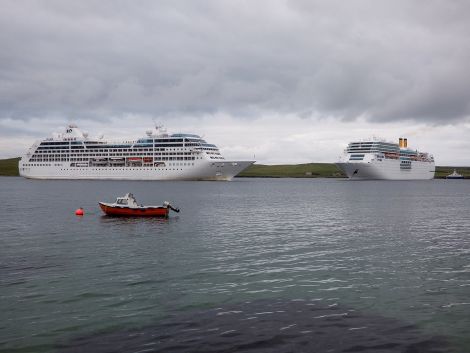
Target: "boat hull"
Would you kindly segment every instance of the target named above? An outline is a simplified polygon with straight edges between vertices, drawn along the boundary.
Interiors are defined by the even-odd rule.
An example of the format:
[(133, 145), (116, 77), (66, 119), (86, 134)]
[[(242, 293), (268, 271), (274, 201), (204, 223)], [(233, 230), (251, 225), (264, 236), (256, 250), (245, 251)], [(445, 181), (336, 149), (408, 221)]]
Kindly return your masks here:
[(433, 162), (420, 162), (416, 161), (412, 162), (410, 169), (401, 169), (399, 160), (384, 160), (379, 162), (359, 162), (355, 163), (351, 162), (340, 162), (335, 164), (347, 175), (348, 179), (357, 180), (429, 180), (434, 178), (435, 166)]
[(122, 206), (111, 206), (100, 202), (99, 204), (101, 209), (106, 215), (111, 216), (137, 217), (168, 217), (169, 213), (169, 208), (165, 207), (145, 207), (133, 208)]

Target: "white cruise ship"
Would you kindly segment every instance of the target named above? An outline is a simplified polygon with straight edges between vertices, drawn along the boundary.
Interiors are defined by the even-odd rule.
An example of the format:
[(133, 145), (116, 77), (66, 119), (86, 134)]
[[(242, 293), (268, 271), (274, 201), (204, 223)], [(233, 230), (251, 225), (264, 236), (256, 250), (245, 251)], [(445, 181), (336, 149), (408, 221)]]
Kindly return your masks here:
[(106, 141), (101, 138), (91, 139), (75, 125), (69, 125), (63, 133), (57, 134), (53, 137), (35, 143), (19, 161), (19, 174), (27, 178), (46, 179), (114, 179), (137, 180), (229, 180), (255, 162), (253, 161), (226, 161), (215, 145), (208, 143), (198, 135), (177, 133), (169, 135), (163, 127), (156, 127), (146, 132), (146, 136), (135, 141), (122, 141), (116, 142)]
[(361, 142), (351, 142), (345, 150), (339, 161), (335, 164), (351, 179), (374, 179), (397, 180), (415, 180), (434, 179), (435, 166), (434, 159), (432, 155), (408, 148), (408, 142), (406, 138), (400, 138), (398, 144), (389, 142), (381, 141), (375, 139)]

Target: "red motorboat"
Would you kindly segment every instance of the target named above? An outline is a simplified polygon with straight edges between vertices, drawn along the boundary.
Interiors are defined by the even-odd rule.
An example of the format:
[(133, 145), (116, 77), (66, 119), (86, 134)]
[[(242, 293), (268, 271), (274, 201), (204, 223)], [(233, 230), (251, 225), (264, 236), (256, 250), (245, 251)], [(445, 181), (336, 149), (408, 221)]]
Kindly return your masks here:
[(168, 217), (170, 209), (176, 212), (179, 212), (179, 209), (172, 206), (169, 202), (165, 201), (162, 206), (148, 206), (138, 205), (135, 198), (131, 193), (127, 193), (124, 197), (118, 197), (115, 203), (109, 203), (99, 202), (100, 207), (106, 215), (113, 216), (140, 216), (163, 217)]

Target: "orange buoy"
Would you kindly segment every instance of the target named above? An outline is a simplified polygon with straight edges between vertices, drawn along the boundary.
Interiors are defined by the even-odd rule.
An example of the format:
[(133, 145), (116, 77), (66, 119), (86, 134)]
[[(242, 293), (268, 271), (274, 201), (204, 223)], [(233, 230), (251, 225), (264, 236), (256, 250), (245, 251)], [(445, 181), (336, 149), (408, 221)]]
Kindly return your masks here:
[(75, 215), (79, 216), (83, 216), (84, 215), (84, 211), (83, 208), (80, 207), (80, 208), (75, 211)]

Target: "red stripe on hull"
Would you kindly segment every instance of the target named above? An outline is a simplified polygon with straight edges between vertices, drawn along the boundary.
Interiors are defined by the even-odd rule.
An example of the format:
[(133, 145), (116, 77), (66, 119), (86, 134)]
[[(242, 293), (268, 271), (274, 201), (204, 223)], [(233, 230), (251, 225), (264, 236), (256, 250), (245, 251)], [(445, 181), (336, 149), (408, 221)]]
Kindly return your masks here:
[(114, 216), (142, 216), (147, 217), (145, 216), (152, 217), (168, 217), (169, 209), (164, 207), (152, 208), (144, 208), (134, 209), (126, 207), (111, 207), (104, 205), (100, 203), (101, 210), (107, 215)]

